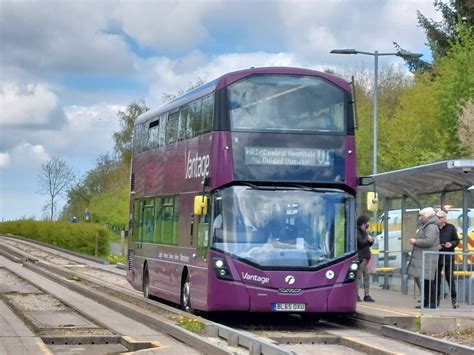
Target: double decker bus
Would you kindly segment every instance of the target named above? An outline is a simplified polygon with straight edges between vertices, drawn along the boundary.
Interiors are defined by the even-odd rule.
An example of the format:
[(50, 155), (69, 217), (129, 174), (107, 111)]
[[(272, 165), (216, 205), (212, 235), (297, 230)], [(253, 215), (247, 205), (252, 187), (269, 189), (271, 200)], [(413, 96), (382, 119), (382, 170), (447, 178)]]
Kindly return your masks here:
[(145, 297), (152, 295), (181, 305), (184, 310), (271, 312), (292, 312), (310, 316), (326, 313), (353, 313), (356, 306), (356, 279), (357, 269), (355, 223), (355, 194), (357, 185), (353, 112), (350, 86), (346, 81), (326, 73), (299, 68), (277, 67), (254, 68), (228, 73), (138, 117), (134, 129), (131, 183), (127, 279), (134, 288), (143, 291)]

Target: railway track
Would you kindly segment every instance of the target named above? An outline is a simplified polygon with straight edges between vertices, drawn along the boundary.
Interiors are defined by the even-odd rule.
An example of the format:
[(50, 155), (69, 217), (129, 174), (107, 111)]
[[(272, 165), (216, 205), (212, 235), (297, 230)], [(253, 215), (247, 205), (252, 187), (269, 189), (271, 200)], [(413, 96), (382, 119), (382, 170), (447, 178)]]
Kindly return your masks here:
[[(16, 263), (20, 263), (28, 270), (42, 275), (53, 281), (62, 285), (75, 292), (106, 306), (135, 321), (144, 324), (166, 335), (179, 340), (198, 352), (209, 354), (310, 354), (321, 352), (344, 354), (370, 353), (385, 354), (397, 352), (405, 353), (414, 352), (418, 354), (435, 352), (425, 348), (408, 344), (402, 341), (380, 336), (382, 325), (366, 322), (363, 329), (360, 323), (341, 318), (324, 320), (319, 322), (301, 320), (299, 316), (284, 314), (206, 314), (199, 317), (185, 313), (169, 304), (155, 300), (145, 299), (141, 293), (132, 289), (126, 281), (124, 271), (73, 255), (20, 239), (1, 236), (0, 241), (0, 253)], [(196, 332), (188, 331), (191, 327), (194, 321)], [(118, 336), (113, 333), (110, 337)]]

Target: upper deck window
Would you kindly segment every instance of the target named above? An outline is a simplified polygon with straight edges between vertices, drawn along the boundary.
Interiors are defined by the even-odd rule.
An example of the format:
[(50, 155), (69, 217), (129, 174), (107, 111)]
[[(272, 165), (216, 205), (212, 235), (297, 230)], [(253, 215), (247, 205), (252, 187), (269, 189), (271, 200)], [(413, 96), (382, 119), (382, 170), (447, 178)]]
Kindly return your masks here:
[(179, 116), (179, 111), (169, 115), (168, 117), (166, 129), (166, 144), (169, 144), (177, 142), (178, 138)]
[(345, 99), (344, 91), (322, 78), (306, 76), (284, 75), (254, 75), (237, 82), (229, 87), (229, 101), (230, 117), (232, 130), (270, 131), (331, 132), (342, 132), (345, 128)]

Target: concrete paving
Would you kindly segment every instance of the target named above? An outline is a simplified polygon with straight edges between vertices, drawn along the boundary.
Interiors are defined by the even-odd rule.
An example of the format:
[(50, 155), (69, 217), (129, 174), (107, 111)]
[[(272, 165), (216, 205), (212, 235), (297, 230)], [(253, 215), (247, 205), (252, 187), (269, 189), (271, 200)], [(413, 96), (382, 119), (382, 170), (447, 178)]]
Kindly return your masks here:
[(23, 313), (38, 327), (42, 329), (49, 328), (62, 328), (66, 327), (71, 328), (97, 328), (99, 327), (75, 312), (42, 311), (31, 311)]
[(0, 302), (0, 354), (16, 354), (20, 355), (27, 354), (52, 354), (48, 348), (38, 336), (37, 338), (33, 332), (9, 309), (1, 299)]
[(406, 325), (413, 324), (417, 318), (422, 331), (436, 332), (442, 329), (445, 331), (451, 331), (456, 330), (460, 325), (464, 328), (469, 328), (474, 327), (474, 314), (472, 307), (463, 305), (456, 309), (449, 308), (431, 309), (422, 310), (415, 308), (419, 303), (417, 302), (418, 298), (413, 294), (404, 295), (403, 293), (389, 290), (379, 289), (371, 289), (370, 294), (375, 299), (375, 303), (367, 302), (357, 302), (357, 313), (362, 317), (376, 317), (385, 319), (385, 324), (397, 323), (398, 325), (403, 327), (402, 323)]
[(180, 342), (129, 318), (102, 305), (94, 301), (76, 293), (56, 283), (23, 267), (22, 264), (14, 263), (0, 255), (0, 265), (5, 267), (28, 281), (52, 294), (57, 298), (81, 312), (86, 316), (95, 320), (117, 334), (130, 336), (136, 340), (145, 341), (154, 341), (160, 343), (160, 354), (199, 354), (199, 352)]
[(420, 348), (415, 349), (412, 344), (404, 344), (399, 341), (384, 337), (380, 334), (374, 333), (373, 334), (366, 331), (362, 331), (355, 329), (338, 329), (336, 330), (328, 330), (327, 333), (341, 337), (341, 344), (349, 346), (349, 345), (356, 350), (367, 353), (380, 354), (412, 354), (415, 350), (417, 355), (433, 354), (433, 352), (428, 350), (424, 350)]

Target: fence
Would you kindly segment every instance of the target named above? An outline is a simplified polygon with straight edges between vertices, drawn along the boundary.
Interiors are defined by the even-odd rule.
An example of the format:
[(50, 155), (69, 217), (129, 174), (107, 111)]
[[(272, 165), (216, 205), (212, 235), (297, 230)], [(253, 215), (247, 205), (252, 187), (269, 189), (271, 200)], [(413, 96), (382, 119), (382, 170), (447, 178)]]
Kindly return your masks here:
[[(419, 283), (421, 295), (421, 310), (444, 310), (449, 309), (461, 312), (474, 311), (474, 275), (471, 264), (457, 264), (454, 260), (455, 257), (460, 257), (468, 259), (474, 257), (474, 252), (440, 252), (424, 251), (422, 258), (422, 271), (420, 281), (425, 280), (425, 276), (434, 275), (434, 279), (430, 282), (426, 281)], [(430, 269), (426, 270), (425, 266), (428, 261), (430, 265), (433, 258), (435, 258), (437, 267), (436, 270)]]

